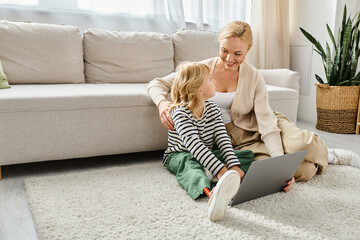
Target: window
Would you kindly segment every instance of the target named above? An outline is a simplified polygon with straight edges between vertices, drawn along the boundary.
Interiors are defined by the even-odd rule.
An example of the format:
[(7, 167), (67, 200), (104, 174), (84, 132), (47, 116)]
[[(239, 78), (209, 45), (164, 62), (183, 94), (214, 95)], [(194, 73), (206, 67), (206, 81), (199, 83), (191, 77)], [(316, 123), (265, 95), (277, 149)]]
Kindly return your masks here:
[(225, 25), (229, 22), (235, 20), (239, 20), (243, 21), (250, 22), (251, 4), (251, 0), (182, 0), (184, 11), (185, 21), (189, 23), (194, 23), (197, 25), (208, 25), (217, 28), (218, 31)]
[(39, 1), (37, 0), (0, 0), (0, 4), (13, 5), (31, 6), (35, 6), (38, 5)]
[(6, 6), (30, 7), (38, 9), (57, 9), (70, 10), (74, 10), (78, 9), (78, 7), (77, 0), (0, 0), (0, 4), (4, 4)]
[(152, 12), (153, 8), (152, 1), (135, 0), (128, 1), (130, 0), (100, 0), (102, 1), (96, 0), (78, 0), (78, 8), (81, 9), (100, 12), (111, 13), (122, 13), (134, 15), (139, 16), (144, 16)]
[(98, 12), (106, 14), (112, 14), (129, 16), (152, 19), (152, 18), (168, 20), (174, 23), (181, 28), (186, 24), (189, 28), (202, 29), (206, 28), (210, 30), (218, 31), (227, 23), (234, 20), (250, 21), (251, 0), (0, 0), (0, 5), (25, 7), (44, 10), (59, 10), (77, 12), (87, 12), (89, 13)]

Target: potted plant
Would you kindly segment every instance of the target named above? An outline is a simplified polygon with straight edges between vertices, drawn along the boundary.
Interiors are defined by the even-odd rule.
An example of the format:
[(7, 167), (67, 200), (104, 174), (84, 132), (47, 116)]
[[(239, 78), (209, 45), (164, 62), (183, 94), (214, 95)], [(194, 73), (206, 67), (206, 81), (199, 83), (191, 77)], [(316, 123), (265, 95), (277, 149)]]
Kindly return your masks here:
[(333, 47), (333, 55), (327, 41), (324, 49), (321, 44), (309, 33), (300, 27), (300, 30), (309, 41), (314, 44), (316, 52), (321, 56), (325, 72), (326, 78), (325, 82), (317, 73), (315, 76), (318, 82), (316, 92), (317, 118), (316, 128), (320, 130), (337, 133), (354, 133), (356, 126), (356, 119), (358, 110), (360, 86), (360, 72), (356, 72), (360, 50), (359, 42), (360, 36), (359, 24), (360, 22), (360, 12), (357, 13), (354, 18), (347, 16), (346, 5), (343, 12), (342, 24), (338, 31), (338, 36), (336, 41), (333, 33), (326, 23), (328, 33), (330, 37)]

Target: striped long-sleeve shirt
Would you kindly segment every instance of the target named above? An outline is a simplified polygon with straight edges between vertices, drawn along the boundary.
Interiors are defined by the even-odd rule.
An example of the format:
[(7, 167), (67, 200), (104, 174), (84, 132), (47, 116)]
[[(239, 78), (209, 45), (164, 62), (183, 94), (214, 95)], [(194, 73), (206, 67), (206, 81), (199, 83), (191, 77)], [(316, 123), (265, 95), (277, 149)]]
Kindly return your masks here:
[(201, 119), (197, 119), (188, 108), (187, 105), (177, 107), (170, 113), (174, 122), (174, 130), (168, 132), (168, 147), (165, 151), (163, 162), (166, 167), (167, 162), (167, 158), (170, 153), (188, 151), (207, 169), (215, 176), (225, 165), (215, 157), (211, 150), (215, 142), (222, 154), (224, 160), (228, 168), (230, 168), (236, 165), (241, 165), (235, 154), (231, 142), (227, 134), (225, 126), (223, 122), (221, 112), (218, 106), (213, 101), (206, 101), (204, 107), (203, 115)]

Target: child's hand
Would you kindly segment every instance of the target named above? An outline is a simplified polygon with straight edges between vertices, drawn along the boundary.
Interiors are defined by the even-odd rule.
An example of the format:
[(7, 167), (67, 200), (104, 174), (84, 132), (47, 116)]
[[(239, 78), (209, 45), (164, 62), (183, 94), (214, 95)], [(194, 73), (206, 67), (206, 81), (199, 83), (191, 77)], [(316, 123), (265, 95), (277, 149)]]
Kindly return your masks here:
[(283, 188), (283, 190), (285, 193), (289, 191), (295, 181), (294, 177), (290, 180), (289, 180), (287, 184), (289, 184)]
[(242, 180), (245, 175), (245, 173), (241, 170), (239, 166), (234, 166), (232, 167), (228, 170), (233, 170), (237, 171), (240, 175), (241, 179)]
[(223, 175), (228, 171), (226, 167), (223, 167), (217, 174), (216, 176), (219, 181)]

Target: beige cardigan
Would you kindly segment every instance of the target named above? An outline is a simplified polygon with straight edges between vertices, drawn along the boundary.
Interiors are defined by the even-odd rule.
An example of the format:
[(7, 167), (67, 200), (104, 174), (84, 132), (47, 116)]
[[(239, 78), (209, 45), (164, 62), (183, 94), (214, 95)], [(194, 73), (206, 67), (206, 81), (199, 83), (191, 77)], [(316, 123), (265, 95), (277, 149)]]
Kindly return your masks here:
[[(277, 119), (269, 105), (267, 89), (263, 78), (256, 68), (244, 61), (240, 66), (238, 83), (236, 93), (230, 110), (233, 123), (239, 128), (250, 131), (257, 131), (261, 134), (261, 138), (265, 145), (269, 153), (272, 157), (282, 155), (284, 154), (280, 133), (280, 130), (277, 125)], [(157, 106), (161, 101), (166, 99), (167, 94), (170, 92), (174, 74), (173, 73), (162, 78), (156, 78), (148, 84), (148, 92), (154, 102)], [(213, 72), (218, 57), (216, 57), (201, 61), (208, 65)]]

